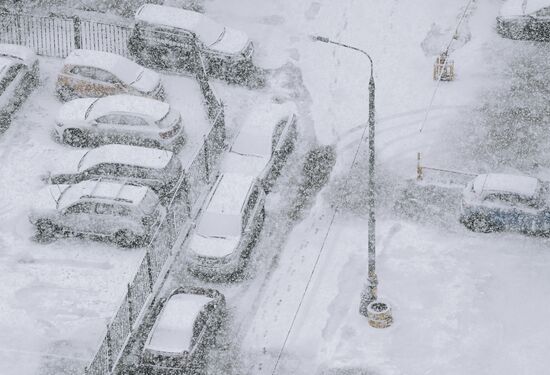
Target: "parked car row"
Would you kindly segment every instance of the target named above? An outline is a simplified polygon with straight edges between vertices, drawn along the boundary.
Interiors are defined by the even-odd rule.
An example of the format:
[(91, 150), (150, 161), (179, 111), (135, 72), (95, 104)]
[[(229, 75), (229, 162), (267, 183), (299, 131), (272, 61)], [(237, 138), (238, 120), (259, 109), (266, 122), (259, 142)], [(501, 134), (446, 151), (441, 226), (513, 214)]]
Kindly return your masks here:
[(196, 222), (195, 229), (190, 238), (187, 251), (188, 267), (192, 272), (212, 278), (225, 278), (230, 277), (244, 268), (262, 230), (265, 217), (265, 199), (285, 162), (294, 148), (297, 135), (297, 116), (290, 105), (270, 103), (270, 105), (260, 106), (254, 109), (245, 120), (222, 162), (222, 173), (218, 178)]
[[(256, 107), (245, 120), (223, 160), (222, 172), (218, 177), (202, 209), (188, 243), (186, 255), (188, 269), (198, 276), (207, 276), (209, 281), (224, 280), (242, 270), (262, 231), (265, 215), (265, 200), (289, 155), (294, 150), (297, 134), (297, 117), (293, 107), (287, 104), (272, 104)], [(141, 326), (144, 341), (135, 373), (165, 374), (202, 373), (206, 365), (208, 351), (215, 345), (225, 314), (225, 299), (221, 293), (212, 289), (183, 287), (175, 290), (165, 299), (161, 299), (152, 310), (151, 318), (145, 320)]]
[(45, 174), (42, 179), (49, 184), (38, 194), (36, 204), (30, 215), (30, 220), (35, 226), (40, 237), (50, 238), (59, 234), (84, 235), (109, 239), (123, 247), (142, 246), (148, 242), (166, 215), (165, 203), (175, 194), (183, 175), (183, 168), (176, 154), (183, 145), (185, 136), (181, 113), (167, 103), (161, 80), (158, 74), (123, 57), (104, 52), (75, 50), (66, 58), (57, 79), (56, 92), (61, 100), (67, 100), (59, 110), (52, 128), (53, 137), (60, 142), (79, 147), (96, 147), (88, 150), (74, 150), (65, 152), (56, 169)]

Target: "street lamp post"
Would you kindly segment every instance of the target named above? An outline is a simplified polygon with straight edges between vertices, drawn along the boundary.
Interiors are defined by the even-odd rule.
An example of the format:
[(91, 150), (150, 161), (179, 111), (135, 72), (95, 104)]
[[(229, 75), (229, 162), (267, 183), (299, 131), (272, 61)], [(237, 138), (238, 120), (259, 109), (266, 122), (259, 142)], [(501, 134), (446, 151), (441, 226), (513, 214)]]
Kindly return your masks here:
[(350, 46), (339, 42), (333, 41), (326, 37), (318, 36), (312, 36), (313, 40), (336, 45), (356, 51), (360, 52), (368, 58), (370, 63), (370, 76), (368, 89), (369, 91), (369, 104), (368, 108), (369, 112), (368, 120), (369, 132), (368, 142), (369, 150), (369, 155), (368, 159), (369, 165), (368, 185), (367, 192), (368, 218), (368, 276), (367, 281), (361, 293), (360, 307), (359, 311), (362, 315), (367, 316), (367, 308), (371, 302), (377, 301), (377, 284), (378, 284), (376, 272), (376, 243), (375, 228), (376, 224), (375, 211), (375, 85), (373, 71), (373, 61), (368, 53), (356, 47)]

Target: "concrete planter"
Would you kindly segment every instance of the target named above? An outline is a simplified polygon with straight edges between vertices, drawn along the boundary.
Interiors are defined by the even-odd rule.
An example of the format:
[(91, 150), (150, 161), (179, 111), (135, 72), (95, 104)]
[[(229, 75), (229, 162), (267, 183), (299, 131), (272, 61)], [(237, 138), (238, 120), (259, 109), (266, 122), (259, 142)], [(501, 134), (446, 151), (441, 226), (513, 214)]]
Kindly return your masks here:
[(373, 301), (368, 305), (367, 310), (367, 315), (368, 321), (370, 326), (374, 328), (386, 328), (390, 326), (393, 322), (391, 307), (387, 303), (380, 301)]

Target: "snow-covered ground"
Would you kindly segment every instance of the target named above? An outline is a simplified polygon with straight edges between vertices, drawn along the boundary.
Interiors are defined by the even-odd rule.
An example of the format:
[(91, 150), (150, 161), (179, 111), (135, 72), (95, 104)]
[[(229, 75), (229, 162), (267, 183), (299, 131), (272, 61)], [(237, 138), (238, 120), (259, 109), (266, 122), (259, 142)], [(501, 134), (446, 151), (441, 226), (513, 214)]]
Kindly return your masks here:
[[(469, 232), (453, 221), (437, 227), (426, 218), (418, 223), (400, 219), (383, 206), (378, 220), (378, 257), (379, 295), (392, 303), (396, 323), (387, 330), (372, 329), (358, 313), (359, 296), (366, 274), (366, 222), (351, 212), (338, 215), (332, 227), (277, 368), (276, 363), (327, 231), (331, 213), (330, 198), (323, 194), (309, 213), (291, 232), (277, 258), (276, 265), (262, 282), (260, 298), (253, 303), (252, 316), (238, 316), (240, 363), (235, 373), (264, 374), (310, 374), (327, 367), (364, 368), (375, 374), (470, 374), (545, 374), (550, 328), (545, 318), (550, 308), (544, 299), (548, 292), (548, 275), (544, 270), (550, 259), (546, 240), (513, 234), (482, 235)], [(426, 164), (466, 170), (478, 167), (475, 153), (460, 155), (459, 151), (472, 149), (460, 143), (474, 141), (472, 112), (488, 99), (483, 96), (502, 79), (503, 59), (510, 58), (509, 48), (523, 48), (517, 43), (499, 38), (494, 31), (494, 20), (502, 1), (474, 2), (453, 53), (458, 78), (454, 82), (441, 84), (422, 132), (419, 131), (436, 85), (432, 80), (433, 46), (448, 44), (467, 1), (416, 1), (272, 1), (255, 7), (255, 1), (207, 1), (205, 10), (225, 22), (244, 29), (257, 40), (259, 62), (269, 68), (289, 62), (300, 67), (309, 98), (302, 110), (311, 116), (301, 121), (314, 127), (318, 142), (337, 145), (338, 161), (332, 183), (347, 173), (367, 115), (368, 61), (359, 54), (308, 40), (308, 33), (324, 35), (365, 49), (374, 57), (377, 88), (377, 150), (382, 197), (393, 190), (392, 182), (415, 176), (416, 153), (422, 151)], [(360, 153), (358, 168), (351, 175), (355, 185), (365, 183), (365, 153)], [(244, 299), (234, 308), (240, 313), (250, 300)]]
[[(55, 76), (61, 67), (61, 59), (41, 58), (41, 85), (29, 98), (15, 116), (10, 127), (0, 137), (0, 175), (4, 187), (0, 199), (0, 299), (0, 374), (60, 374), (62, 366), (68, 366), (63, 371), (71, 372), (71, 368), (83, 367), (91, 358), (103, 337), (106, 325), (118, 308), (120, 301), (144, 254), (144, 249), (122, 249), (111, 244), (76, 238), (59, 239), (50, 243), (39, 243), (33, 238), (34, 230), (27, 218), (35, 193), (44, 185), (39, 177), (67, 152), (72, 151), (71, 147), (56, 143), (49, 134), (60, 103), (54, 95)], [(164, 77), (169, 102), (181, 111), (189, 141), (179, 156), (185, 162), (193, 156), (209, 126), (198, 85), (193, 79), (184, 77)]]

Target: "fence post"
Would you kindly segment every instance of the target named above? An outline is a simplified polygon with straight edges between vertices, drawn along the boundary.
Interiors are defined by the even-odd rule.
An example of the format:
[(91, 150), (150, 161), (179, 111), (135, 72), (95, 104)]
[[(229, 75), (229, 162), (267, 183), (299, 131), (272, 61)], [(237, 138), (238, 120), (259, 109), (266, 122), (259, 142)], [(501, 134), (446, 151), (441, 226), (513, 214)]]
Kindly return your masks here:
[(210, 175), (209, 156), (209, 149), (206, 136), (203, 137), (204, 143), (203, 141), (204, 147), (205, 169), (206, 178), (206, 182), (209, 183), (210, 181)]
[(417, 154), (417, 180), (420, 181), (423, 179), (423, 169), (421, 165), (421, 154), (419, 151)]
[(80, 49), (81, 47), (81, 21), (79, 17), (78, 16), (74, 16), (73, 18), (72, 16), (73, 21), (74, 39), (74, 45), (75, 49)]
[(133, 308), (131, 298), (132, 298), (131, 287), (130, 283), (128, 283), (127, 286), (127, 291), (128, 309), (129, 315), (128, 319), (130, 328), (131, 331), (133, 324), (132, 320)]
[(110, 326), (111, 325), (107, 324), (107, 336), (106, 334), (107, 340), (107, 350), (108, 364), (109, 372), (112, 368), (113, 364), (113, 354), (111, 338)]
[(151, 261), (150, 248), (148, 248), (146, 252), (147, 269), (149, 281), (150, 292), (154, 291), (153, 290), (153, 279), (151, 265)]

